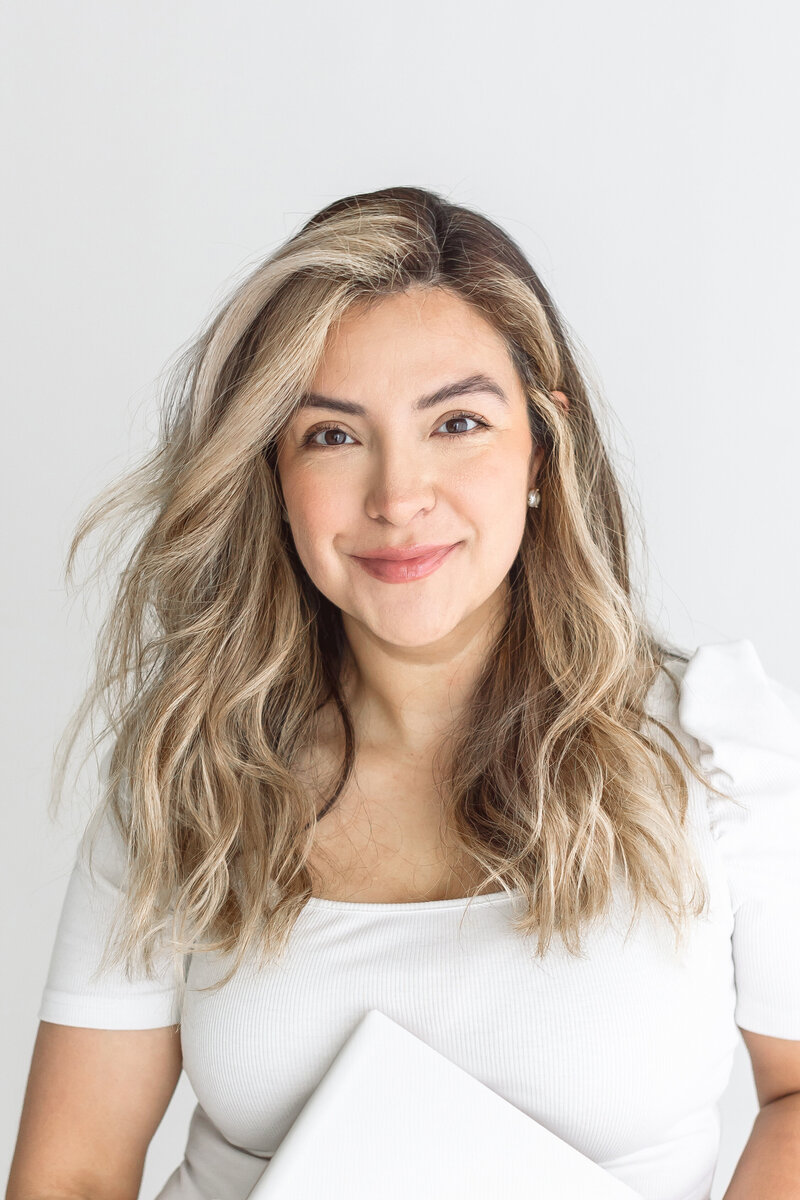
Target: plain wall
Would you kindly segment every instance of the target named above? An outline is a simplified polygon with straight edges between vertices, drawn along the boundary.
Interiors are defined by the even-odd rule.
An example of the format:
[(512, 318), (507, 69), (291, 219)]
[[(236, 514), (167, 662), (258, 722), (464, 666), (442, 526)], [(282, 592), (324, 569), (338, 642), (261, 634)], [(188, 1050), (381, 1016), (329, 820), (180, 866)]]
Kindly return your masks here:
[[(78, 796), (56, 827), (46, 817), (52, 750), (85, 685), (101, 609), (65, 592), (61, 566), (83, 505), (152, 441), (157, 426), (154, 380), (236, 280), (322, 206), (341, 195), (401, 183), (426, 186), (488, 213), (521, 243), (586, 350), (612, 413), (616, 461), (636, 495), (647, 540), (651, 615), (681, 645), (748, 636), (770, 675), (800, 688), (800, 647), (795, 633), (800, 574), (796, 520), (800, 423), (794, 359), (798, 318), (797, 14), (791, 4), (698, 0), (461, 4), (343, 2), (336, 4), (42, 2), (17, 0), (2, 9), (3, 328), (4, 666), (2, 936), (8, 971), (3, 988), (0, 1165), (7, 1179), (53, 937), (85, 808)], [(750, 1067), (742, 1044), (723, 1106), (723, 1141), (713, 1198), (721, 1197), (757, 1111)], [(194, 1096), (185, 1075), (149, 1150), (141, 1196), (152, 1198), (181, 1159)]]

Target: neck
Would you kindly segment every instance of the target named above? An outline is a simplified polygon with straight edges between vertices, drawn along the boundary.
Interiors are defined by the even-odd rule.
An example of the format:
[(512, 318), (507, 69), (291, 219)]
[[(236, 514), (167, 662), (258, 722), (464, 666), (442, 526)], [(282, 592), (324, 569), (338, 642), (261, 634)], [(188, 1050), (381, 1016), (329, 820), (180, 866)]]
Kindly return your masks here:
[(342, 614), (348, 645), (348, 659), (343, 672), (343, 688), (352, 713), (360, 747), (380, 750), (417, 760), (432, 752), (463, 712), (507, 612), (507, 589), (500, 589), (443, 638), (424, 646), (395, 646), (375, 637), (365, 626)]

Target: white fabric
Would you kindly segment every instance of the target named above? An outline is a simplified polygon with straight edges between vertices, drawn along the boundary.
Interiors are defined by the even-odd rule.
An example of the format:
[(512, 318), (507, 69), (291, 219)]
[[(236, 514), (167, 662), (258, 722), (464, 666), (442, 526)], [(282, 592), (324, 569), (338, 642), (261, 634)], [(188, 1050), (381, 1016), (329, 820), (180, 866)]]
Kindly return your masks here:
[(247, 1200), (376, 1200), (409, 1200), (419, 1197), (444, 1200), (532, 1200), (532, 1196), (578, 1200), (641, 1200), (639, 1194), (538, 1122), (377, 1009), (370, 1009), (344, 1044), (270, 1160)]
[[(585, 935), (583, 959), (571, 958), (557, 939), (543, 962), (508, 924), (517, 895), (403, 904), (349, 903), (312, 898), (302, 912), (283, 959), (260, 972), (246, 963), (223, 989), (210, 995), (197, 990), (222, 975), (225, 964), (215, 953), (186, 956), (187, 994), (179, 1012), (167, 957), (156, 981), (126, 981), (122, 972), (91, 980), (122, 879), (122, 849), (109, 831), (94, 861), (99, 886), (92, 888), (79, 849), (62, 910), (38, 1016), (43, 1020), (100, 1028), (150, 1028), (180, 1022), (185, 1070), (198, 1099), (183, 1157), (156, 1200), (235, 1200), (247, 1193), (344, 1041), (370, 1007), (379, 1009), (638, 1191), (645, 1200), (707, 1200), (719, 1149), (718, 1100), (728, 1083), (740, 1027), (779, 1038), (800, 1039), (800, 694), (767, 676), (752, 642), (704, 643), (686, 663), (670, 659), (669, 667), (680, 683), (679, 698), (662, 673), (648, 698), (648, 711), (660, 718), (734, 799), (720, 799), (687, 774), (690, 825), (708, 877), (711, 911), (693, 923), (689, 943), (678, 954), (667, 922), (648, 909), (626, 939), (630, 910), (620, 897), (609, 918)], [(669, 748), (669, 738), (648, 724), (647, 731)]]

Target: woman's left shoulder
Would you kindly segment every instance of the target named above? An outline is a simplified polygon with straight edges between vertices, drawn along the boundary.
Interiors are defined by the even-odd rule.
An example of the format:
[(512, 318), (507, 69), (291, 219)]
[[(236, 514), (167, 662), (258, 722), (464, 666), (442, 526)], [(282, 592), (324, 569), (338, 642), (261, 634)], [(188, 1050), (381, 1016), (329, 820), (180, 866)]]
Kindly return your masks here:
[(710, 783), (725, 795), (706, 789), (710, 828), (726, 871), (734, 920), (732, 940), (736, 987), (736, 1020), (739, 1027), (779, 1038), (800, 1039), (800, 694), (795, 688), (768, 675), (751, 639), (701, 644), (674, 672), (678, 691), (672, 702), (674, 716), (682, 734), (696, 740), (696, 757)]
[[(677, 671), (678, 691), (675, 710), (678, 723), (684, 732), (697, 740), (703, 765), (728, 777), (736, 790), (747, 791), (753, 785), (766, 788), (800, 784), (800, 693), (787, 683), (768, 675), (759, 654), (751, 639), (745, 639), (700, 644)], [(795, 802), (800, 809), (800, 792), (796, 792)]]

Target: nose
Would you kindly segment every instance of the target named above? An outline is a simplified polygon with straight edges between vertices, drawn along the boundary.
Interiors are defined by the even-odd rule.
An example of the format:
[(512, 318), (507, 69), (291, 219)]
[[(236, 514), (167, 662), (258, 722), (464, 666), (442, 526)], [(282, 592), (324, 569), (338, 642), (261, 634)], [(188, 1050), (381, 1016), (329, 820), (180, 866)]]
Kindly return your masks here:
[(376, 519), (382, 518), (393, 524), (401, 525), (409, 523), (420, 514), (435, 507), (437, 490), (436, 484), (421, 457), (399, 447), (385, 453), (374, 469), (374, 474), (368, 485), (365, 503), (367, 514)]

